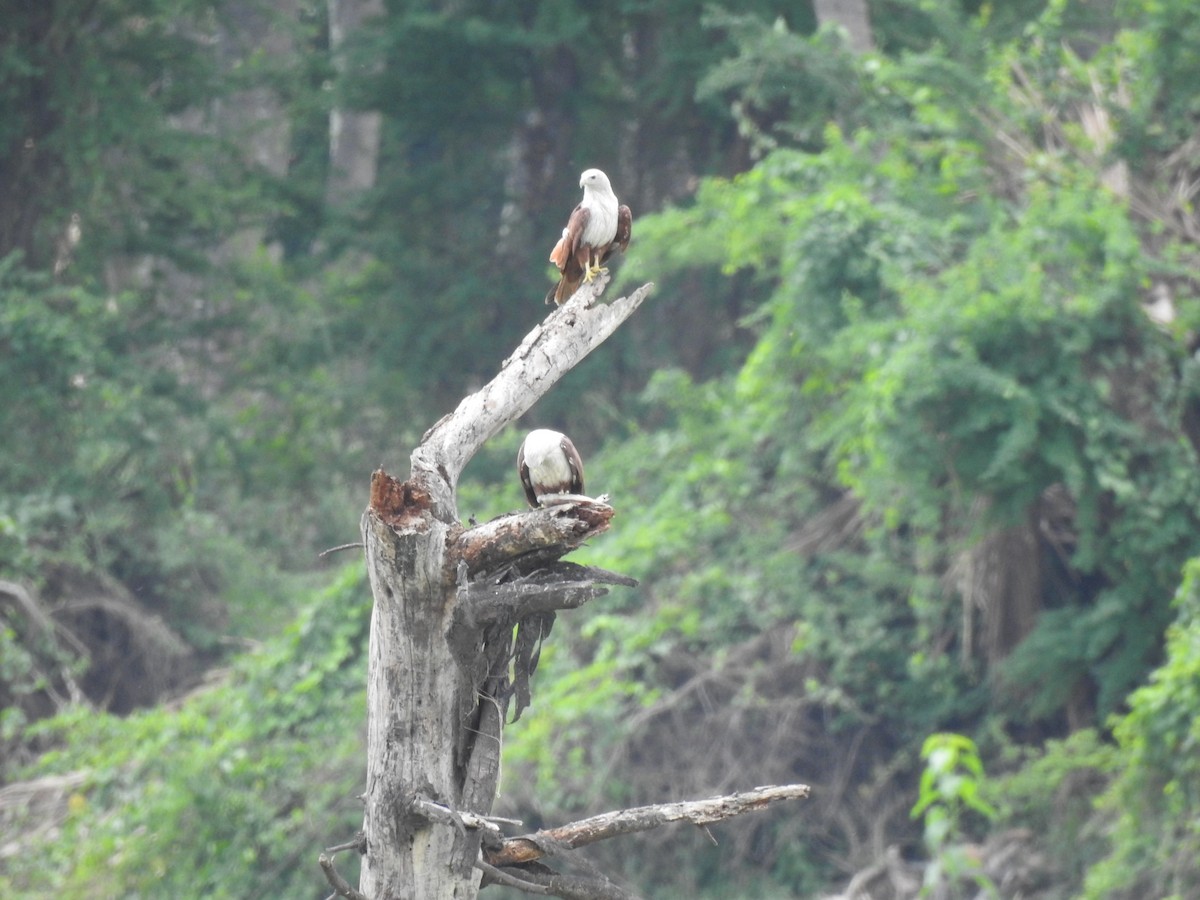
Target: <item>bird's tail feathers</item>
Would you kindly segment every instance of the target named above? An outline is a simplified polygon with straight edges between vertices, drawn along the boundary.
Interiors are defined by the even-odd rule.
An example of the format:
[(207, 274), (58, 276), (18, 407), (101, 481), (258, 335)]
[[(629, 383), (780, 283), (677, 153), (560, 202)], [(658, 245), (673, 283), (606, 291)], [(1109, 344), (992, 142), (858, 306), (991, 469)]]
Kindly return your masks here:
[(570, 257), (570, 253), (568, 243), (565, 235), (557, 242), (550, 255), (549, 260), (561, 271), (565, 268)]

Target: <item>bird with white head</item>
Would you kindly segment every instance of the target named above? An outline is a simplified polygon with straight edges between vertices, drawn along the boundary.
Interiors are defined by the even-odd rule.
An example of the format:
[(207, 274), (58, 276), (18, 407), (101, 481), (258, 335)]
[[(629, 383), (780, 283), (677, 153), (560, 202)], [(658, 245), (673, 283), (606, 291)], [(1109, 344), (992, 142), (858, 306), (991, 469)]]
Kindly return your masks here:
[(580, 175), (580, 186), (584, 192), (583, 199), (573, 210), (563, 231), (550, 256), (550, 260), (560, 271), (560, 280), (545, 300), (561, 305), (575, 293), (581, 283), (590, 283), (604, 270), (604, 264), (616, 249), (624, 252), (630, 240), (632, 216), (628, 206), (620, 204), (605, 173), (599, 169), (589, 168)]

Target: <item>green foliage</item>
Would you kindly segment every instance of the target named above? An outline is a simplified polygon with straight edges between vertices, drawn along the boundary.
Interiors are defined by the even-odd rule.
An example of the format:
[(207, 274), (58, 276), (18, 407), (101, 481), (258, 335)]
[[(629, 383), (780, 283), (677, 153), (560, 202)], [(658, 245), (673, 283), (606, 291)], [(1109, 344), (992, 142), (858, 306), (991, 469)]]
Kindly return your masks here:
[[(334, 434), (334, 422), (348, 418), (342, 384), (330, 384), (323, 327), (314, 298), (261, 258), (240, 250), (281, 206), (271, 178), (253, 163), (244, 142), (261, 137), (262, 124), (237, 119), (239, 93), (279, 79), (287, 64), (250, 46), (261, 27), (296, 38), (291, 25), (267, 9), (191, 2), (86, 4), (57, 0), (12, 10), (0, 41), (0, 166), (7, 174), (0, 201), (0, 381), (15, 400), (0, 407), (0, 430), (14, 438), (0, 462), (0, 569), (41, 591), (48, 604), (116, 582), (206, 652), (215, 653), (221, 632), (261, 633), (264, 608), (284, 606), (294, 584), (281, 568), (311, 567), (315, 552), (353, 533), (354, 520), (327, 469), (353, 437)], [(299, 505), (324, 514), (283, 519), (281, 513)], [(67, 239), (72, 221), (80, 227), (77, 244)]]
[(1116, 721), (1114, 730), (1122, 755), (1123, 769), (1101, 801), (1102, 811), (1115, 818), (1110, 856), (1089, 872), (1085, 894), (1090, 897), (1187, 897), (1200, 889), (1200, 762), (1196, 750), (1200, 740), (1200, 557), (1189, 562), (1175, 601), (1176, 618), (1167, 630), (1166, 659), (1151, 675), (1148, 683), (1129, 695), (1129, 713)]
[[(10, 257), (0, 270), (0, 377), (21, 399), (0, 409), (0, 429), (23, 436), (0, 461), (0, 511), (8, 524), (0, 538), (0, 563), (9, 575), (41, 588), (50, 600), (78, 586), (112, 577), (135, 588), (146, 607), (166, 612), (199, 647), (211, 647), (212, 632), (229, 621), (213, 600), (228, 590), (227, 599), (238, 600), (235, 631), (256, 633), (264, 605), (282, 606), (291, 585), (278, 574), (265, 579), (263, 552), (273, 554), (276, 567), (311, 562), (317, 551), (352, 536), (354, 513), (343, 510), (326, 518), (327, 526), (294, 522), (280, 529), (280, 513), (322, 491), (322, 503), (333, 501), (319, 468), (344, 450), (340, 438), (317, 438), (332, 417), (330, 406), (317, 403), (329, 389), (319, 366), (288, 381), (266, 367), (266, 359), (309, 339), (268, 308), (251, 311), (249, 301), (213, 311), (206, 320), (165, 318), (153, 297), (132, 293), (110, 296), (56, 284)], [(191, 329), (205, 327), (213, 343), (245, 341), (264, 355), (221, 373), (222, 401), (207, 398), (216, 376), (199, 374), (206, 350), (181, 365), (168, 362), (172, 346), (188, 347)], [(247, 539), (260, 549), (251, 555)]]
[(1137, 77), (1128, 77), (1127, 82), (1133, 89), (1130, 101), (1122, 112), (1121, 144), (1122, 156), (1136, 165), (1150, 153), (1168, 154), (1191, 136), (1200, 108), (1195, 97), (1174, 88), (1200, 76), (1200, 13), (1190, 4), (1182, 2), (1138, 2), (1131, 0), (1120, 5), (1141, 27), (1127, 29), (1118, 38), (1119, 45), (1129, 58), (1126, 72)]
[[(928, 737), (921, 748), (921, 758), (926, 762), (920, 785), (920, 797), (910, 813), (914, 818), (924, 817), (936, 843), (940, 846), (953, 830), (953, 826), (966, 807), (990, 819), (996, 815), (996, 810), (982, 798), (980, 788), (984, 778), (983, 766), (974, 742), (963, 735), (940, 733)], [(941, 810), (934, 816), (935, 809)]]
[[(789, 24), (781, 15), (771, 23), (754, 14), (728, 12), (719, 8), (709, 8), (702, 21), (706, 27), (727, 32), (737, 51), (713, 67), (696, 88), (701, 99), (731, 94), (737, 98), (730, 104), (741, 133), (750, 140), (752, 149), (760, 153), (778, 146), (779, 137), (802, 146), (819, 147), (827, 119), (852, 113), (862, 99), (856, 85), (860, 74), (851, 56), (841, 51), (841, 41), (828, 33), (815, 40), (805, 36), (816, 24), (808, 10), (795, 10), (792, 14), (800, 21)], [(772, 71), (774, 78), (762, 79), (762, 71)], [(780, 132), (778, 138), (770, 133), (775, 128)]]
[[(1196, 552), (1200, 504), (1195, 449), (1182, 437), (1190, 368), (1178, 343), (1150, 322), (1139, 305), (1176, 250), (1146, 239), (1125, 204), (1099, 184), (1092, 139), (1068, 122), (1058, 144), (1045, 136), (1051, 73), (1066, 72), (1053, 103), (1097, 102), (1093, 83), (1114, 83), (1130, 60), (1116, 47), (1083, 64), (1068, 43), (1082, 24), (1063, 4), (1056, 4), (1009, 43), (992, 45), (987, 24), (930, 15), (934, 43), (902, 59), (871, 59), (858, 83), (863, 104), (797, 151), (773, 128), (763, 147), (780, 144), (744, 174), (703, 180), (691, 204), (638, 221), (638, 250), (622, 278), (686, 276), (697, 267), (721, 273), (758, 299), (754, 347), (736, 375), (698, 384), (675, 372), (660, 372), (646, 390), (639, 419), (660, 424), (608, 449), (594, 467), (622, 514), (591, 560), (643, 577), (638, 618), (661, 638), (656, 651), (605, 656), (612, 684), (662, 686), (651, 709), (672, 708), (672, 659), (706, 653), (714, 669), (731, 647), (781, 620), (796, 625), (795, 658), (808, 674), (791, 695), (821, 702), (827, 735), (872, 726), (907, 748), (948, 725), (1038, 734), (1059, 727), (1068, 704), (1089, 693), (1101, 715), (1116, 709), (1156, 661), (1181, 563)], [(1038, 626), (1005, 664), (983, 680), (979, 661), (959, 657), (970, 635), (951, 572), (981, 537), (1024, 521), (1050, 489), (1071, 497), (1070, 544), (1055, 551), (1067, 577), (1038, 585)], [(556, 697), (549, 715), (603, 721), (586, 759), (605, 761), (647, 740), (609, 723), (643, 723), (644, 696), (618, 690), (592, 702), (590, 691)], [(796, 34), (745, 18), (734, 23), (766, 73), (802, 61)], [(744, 94), (757, 114), (768, 105), (771, 77), (731, 64), (712, 88)], [(816, 527), (848, 491), (857, 499), (852, 528), (835, 538)], [(595, 644), (573, 641), (544, 674), (551, 680), (595, 657)], [(1062, 848), (1075, 885), (1100, 851), (1089, 822), (1085, 848)], [(671, 630), (680, 610), (699, 613), (693, 630)], [(1018, 61), (1034, 88), (1011, 89)], [(1020, 152), (1008, 156), (996, 143), (997, 127)], [(1193, 298), (1195, 286), (1180, 273), (1180, 297)], [(729, 705), (744, 715), (754, 700), (738, 696)], [(604, 786), (636, 797), (638, 784)], [(1031, 765), (1030, 779), (1061, 777)], [(969, 34), (954, 51), (956, 29)]]
[(79, 243), (77, 266), (94, 274), (120, 254), (153, 253), (191, 269), (204, 263), (204, 250), (245, 222), (261, 206), (255, 181), (230, 134), (182, 124), (181, 119), (231, 94), (239, 85), (222, 71), (221, 57), (211, 49), (222, 39), (229, 50), (236, 27), (228, 20), (231, 4), (170, 0), (152, 5), (124, 0), (99, 4), (56, 0), (9, 9), (0, 53), (0, 159), (11, 177), (0, 200), (0, 257), (21, 249), (32, 267), (54, 269), (58, 242), (74, 212), (87, 239)]
[[(981, 785), (983, 795), (997, 810), (995, 825), (1007, 829), (1026, 829), (1037, 837), (1037, 846), (1053, 864), (1056, 891), (1063, 896), (1080, 895), (1087, 872), (1108, 850), (1111, 813), (1096, 808), (1095, 799), (1123, 763), (1119, 749), (1095, 729), (1085, 727), (1063, 739), (1047, 741), (1042, 747), (1009, 743), (999, 748), (992, 774)], [(1003, 768), (1008, 772), (996, 774)]]
[[(319, 549), (352, 540), (369, 470), (382, 462), (394, 470), (428, 424), (479, 382), (542, 314), (547, 252), (585, 166), (624, 167), (619, 192), (636, 200), (635, 240), (614, 288), (654, 279), (660, 289), (634, 322), (538, 406), (538, 423), (569, 429), (587, 458), (589, 490), (614, 495), (615, 529), (577, 556), (643, 580), (558, 621), (535, 681), (534, 705), (509, 735), (504, 795), (549, 820), (598, 807), (786, 777), (842, 786), (861, 803), (748, 825), (696, 864), (694, 847), (629, 864), (660, 894), (767, 896), (824, 892), (887, 803), (920, 779), (928, 848), (948, 876), (956, 839), (988, 817), (1037, 830), (1067, 884), (1112, 897), (1195, 893), (1195, 562), (1162, 647), (1182, 564), (1198, 552), (1200, 480), (1186, 425), (1200, 394), (1183, 342), (1200, 320), (1186, 207), (1154, 209), (1190, 182), (1198, 16), (1185, 0), (1123, 4), (895, 2), (874, 7), (877, 54), (852, 58), (803, 11), (783, 19), (765, 2), (724, 10), (694, 2), (396, 3), (332, 65), (316, 6), (286, 30), (295, 54), (258, 52), (243, 4), (54, 2), (13, 9), (0, 40), (0, 168), (0, 327), (0, 434), (17, 435), (0, 458), (0, 570), (55, 596), (114, 577), (213, 656), (228, 638), (278, 630)], [(226, 678), (170, 708), (116, 718), (77, 712), (29, 732), (19, 709), (0, 713), (0, 743), (24, 733), (48, 752), (28, 775), (85, 772), (59, 836), (4, 861), (4, 894), (171, 896), (317, 895), (310, 851), (357, 828), (366, 587), (348, 574)], [(1037, 594), (1038, 625), (1003, 665), (989, 671), (956, 586), (962, 559), (994, 532), (1027, 521), (1049, 489), (1069, 497), (1069, 514), (1045, 556), (1063, 576)], [(376, 190), (326, 205), (327, 112), (332, 103), (382, 112), (384, 136)], [(288, 175), (268, 178), (238, 145), (258, 126), (223, 115), (241, 90), (274, 89), (292, 126)], [(516, 428), (483, 451), (459, 493), (462, 513), (482, 518), (523, 505), (512, 472)], [(1, 630), (0, 679), (22, 697), (39, 688), (35, 655), (13, 630)], [(1089, 714), (1115, 711), (1161, 662), (1116, 726), (1117, 749), (1092, 729), (1040, 745)], [(1152, 327), (1140, 307), (1152, 288), (1170, 293), (1179, 315), (1170, 330)], [(1119, 810), (1110, 845), (1086, 799), (1113, 778), (1104, 813)], [(1120, 161), (1137, 181), (1137, 214), (1108, 186)], [(734, 763), (687, 778), (716, 739)], [(883, 820), (890, 841), (916, 847), (916, 826)], [(72, 256), (59, 243), (75, 212), (85, 235)], [(1006, 776), (982, 778), (988, 753), (1009, 764)], [(233, 252), (264, 237), (272, 252)]]
[[(1177, 388), (1170, 379), (1173, 350), (1156, 335), (1134, 302), (1146, 269), (1121, 209), (1094, 196), (1060, 193), (1034, 195), (1016, 223), (1003, 223), (979, 239), (967, 259), (928, 282), (910, 282), (899, 289), (905, 314), (887, 325), (847, 335), (853, 353), (868, 340), (878, 349), (842, 407), (826, 423), (845, 478), (868, 503), (877, 504), (891, 520), (928, 524), (937, 534), (948, 511), (966, 515), (961, 498), (988, 498), (995, 521), (1017, 520), (1047, 486), (1065, 484), (1078, 507), (1075, 570), (1112, 586), (1085, 601), (1068, 624), (1086, 643), (1059, 632), (1034, 641), (1009, 672), (1022, 684), (1050, 683), (1046, 668), (1069, 660), (1045, 650), (1079, 648), (1081, 658), (1059, 671), (1069, 685), (1084, 668), (1099, 682), (1101, 710), (1110, 710), (1140, 676), (1155, 652), (1152, 638), (1166, 622), (1163, 603), (1147, 605), (1146, 597), (1169, 592), (1177, 565), (1193, 545), (1200, 494), (1191, 451), (1175, 438)], [(1068, 625), (1067, 619), (1050, 618), (1042, 626)]]
[(998, 896), (996, 886), (959, 843), (965, 813), (970, 810), (988, 819), (994, 818), (997, 812), (983, 797), (984, 769), (974, 742), (961, 734), (939, 733), (927, 738), (921, 749), (921, 757), (926, 763), (921, 777), (918, 801), (910, 813), (913, 818), (923, 818), (926, 844), (932, 858), (926, 869), (922, 895), (945, 891), (947, 885), (970, 879), (990, 897)]
[(158, 708), (121, 719), (82, 708), (38, 725), (34, 732), (46, 751), (29, 776), (83, 772), (86, 780), (66, 800), (65, 819), (57, 835), (44, 835), (0, 866), (0, 886), (7, 896), (95, 897), (99, 894), (144, 897), (283, 895), (316, 897), (324, 880), (315, 862), (319, 848), (348, 840), (361, 825), (361, 810), (354, 798), (361, 791), (365, 668), (371, 594), (357, 565), (307, 602), (298, 620), (256, 652), (247, 655), (216, 684), (199, 689), (172, 708)]

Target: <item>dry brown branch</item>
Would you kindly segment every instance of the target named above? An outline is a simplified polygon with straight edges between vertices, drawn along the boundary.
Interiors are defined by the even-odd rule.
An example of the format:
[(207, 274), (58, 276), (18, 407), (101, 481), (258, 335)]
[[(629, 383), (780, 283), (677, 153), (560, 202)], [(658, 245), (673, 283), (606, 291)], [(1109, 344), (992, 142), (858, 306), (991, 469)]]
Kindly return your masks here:
[(836, 501), (822, 509), (803, 523), (789, 539), (784, 548), (804, 556), (812, 556), (841, 549), (859, 539), (866, 525), (859, 500), (849, 491)]
[[(762, 653), (765, 645), (769, 645), (774, 637), (770, 632), (731, 647), (728, 653), (716, 666), (706, 664), (674, 690), (666, 693), (656, 701), (631, 716), (625, 724), (625, 731), (630, 734), (637, 734), (652, 720), (680, 710), (695, 697), (706, 695), (709, 688), (719, 687), (731, 693), (737, 690), (737, 676), (730, 676), (730, 671), (741, 670)], [(617, 753), (610, 756), (595, 780), (596, 785), (607, 783), (614, 769), (628, 762), (623, 754)]]
[(317, 554), (318, 558), (325, 558), (333, 554), (352, 549), (363, 548), (361, 540), (331, 547)]
[(325, 848), (325, 853), (332, 855), (349, 850), (356, 850), (361, 853), (365, 850), (365, 835), (360, 830), (353, 839), (344, 843), (330, 847)]
[[(914, 898), (920, 895), (921, 880), (919, 867), (904, 861), (897, 846), (888, 846), (882, 856), (854, 875), (843, 893), (828, 900), (870, 900), (874, 897), (884, 895), (896, 898)], [(886, 877), (886, 886), (876, 884)]]
[(54, 628), (52, 620), (23, 586), (15, 582), (0, 579), (0, 601), (7, 597), (12, 605), (24, 613), (25, 617), (32, 623), (38, 626), (48, 638), (53, 635)]
[[(814, 789), (801, 817), (784, 807), (761, 817), (743, 817), (720, 828), (722, 865), (773, 866), (789, 845), (818, 838), (827, 861), (850, 874), (871, 858), (875, 827), (885, 818), (890, 842), (898, 833), (915, 834), (904, 808), (892, 815), (890, 801), (912, 777), (910, 770), (896, 771), (885, 764), (895, 751), (886, 724), (875, 724), (845, 696), (828, 694), (819, 686), (827, 680), (821, 661), (795, 653), (796, 628), (783, 625), (726, 648), (715, 664), (681, 650), (659, 658), (653, 680), (674, 687), (648, 708), (632, 707), (627, 716), (640, 722), (635, 730), (623, 725), (620, 735), (597, 746), (587, 759), (593, 775), (573, 782), (567, 788), (584, 808), (598, 801), (604, 771), (618, 772), (635, 806), (661, 799), (706, 796), (736, 791), (750, 772), (756, 783), (788, 783), (800, 777)], [(677, 889), (700, 887), (690, 869), (691, 852), (674, 829), (660, 829), (639, 835), (638, 844), (664, 868), (678, 870)], [(611, 872), (623, 864), (623, 843), (609, 840), (589, 847), (588, 858)], [(515, 779), (506, 795), (515, 808), (536, 807), (538, 799)], [(828, 728), (831, 707), (860, 724), (852, 732)], [(680, 748), (703, 747), (685, 766), (679, 765)], [(843, 846), (840, 825), (854, 833), (854, 840)], [(846, 784), (869, 783), (866, 793), (845, 789)], [(774, 836), (766, 855), (762, 838), (768, 831)], [(848, 810), (844, 821), (835, 821), (838, 808)], [(872, 781), (873, 772), (884, 773), (878, 784)], [(852, 842), (854, 853), (842, 853)]]
[(424, 797), (416, 796), (412, 801), (413, 808), (423, 816), (433, 821), (452, 825), (460, 830), (467, 829), (477, 830), (483, 832), (485, 841), (498, 845), (503, 839), (499, 826), (492, 818), (468, 812), (458, 812)]
[[(69, 645), (71, 653), (82, 658), (88, 657), (87, 648), (72, 634), (53, 619), (28, 590), (18, 583), (0, 579), (0, 609), (6, 603), (16, 609), (28, 623), (41, 633), (41, 638), (48, 646), (56, 646), (61, 642)], [(67, 664), (55, 664), (54, 659), (46, 658), (47, 665), (54, 665), (55, 672), (45, 672), (38, 663), (44, 654), (33, 654), (34, 669), (41, 678), (46, 694), (59, 710), (63, 709), (69, 704), (83, 704), (88, 701)], [(55, 689), (56, 678), (64, 685), (68, 696), (63, 698)], [(8, 617), (0, 614), (0, 624)]]
[(89, 697), (100, 706), (115, 712), (126, 712), (137, 706), (153, 702), (182, 684), (194, 669), (194, 655), (188, 644), (157, 615), (149, 612), (123, 587), (115, 583), (105, 583), (102, 594), (80, 594), (54, 608), (53, 615), (58, 625), (88, 647), (91, 663), (82, 686)]
[(616, 836), (649, 830), (671, 822), (686, 822), (701, 825), (722, 821), (751, 812), (761, 810), (778, 801), (808, 798), (810, 791), (808, 784), (757, 787), (749, 791), (701, 800), (659, 804), (609, 812), (556, 828), (543, 830), (531, 835), (507, 839), (499, 849), (484, 854), (487, 861), (494, 866), (505, 866), (528, 862), (550, 855), (560, 849), (572, 849)]

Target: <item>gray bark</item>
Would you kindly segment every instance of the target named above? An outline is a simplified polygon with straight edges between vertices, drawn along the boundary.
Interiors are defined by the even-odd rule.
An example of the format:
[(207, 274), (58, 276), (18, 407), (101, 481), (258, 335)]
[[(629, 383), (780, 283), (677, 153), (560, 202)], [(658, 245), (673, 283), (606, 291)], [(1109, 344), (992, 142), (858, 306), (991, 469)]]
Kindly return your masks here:
[[(372, 479), (371, 503), (362, 518), (362, 532), (374, 601), (368, 663), (368, 759), (364, 825), (365, 845), (359, 891), (371, 900), (474, 898), (480, 883), (478, 831), (430, 818), (420, 810), (430, 801), (458, 813), (489, 814), (496, 792), (503, 722), (510, 698), (528, 694), (527, 677), (556, 610), (572, 607), (579, 593), (595, 597), (597, 580), (613, 582), (585, 569), (564, 576), (560, 597), (529, 580), (536, 574), (492, 553), (498, 535), (515, 541), (521, 563), (543, 570), (556, 558), (607, 527), (613, 511), (604, 502), (587, 500), (516, 514), (517, 520), (465, 530), (457, 517), (455, 491), (460, 472), (481, 445), (524, 412), (633, 313), (650, 291), (650, 284), (608, 305), (595, 302), (608, 277), (603, 276), (535, 326), (494, 379), (430, 429), (412, 455), (410, 478), (402, 483), (380, 471)], [(525, 681), (509, 682), (511, 661), (526, 665)]]

